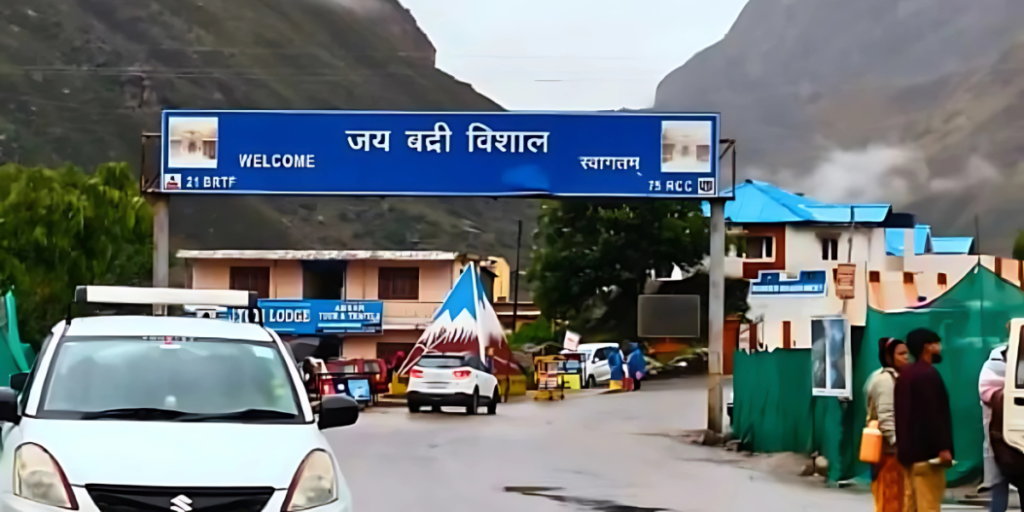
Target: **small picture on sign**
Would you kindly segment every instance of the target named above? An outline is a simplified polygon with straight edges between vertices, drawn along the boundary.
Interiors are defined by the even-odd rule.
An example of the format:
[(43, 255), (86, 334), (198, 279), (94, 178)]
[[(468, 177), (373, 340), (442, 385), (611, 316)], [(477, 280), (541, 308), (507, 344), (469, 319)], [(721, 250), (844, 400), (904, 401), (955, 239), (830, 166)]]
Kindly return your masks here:
[(711, 123), (699, 121), (663, 121), (661, 143), (662, 164), (661, 169), (663, 173), (710, 173), (712, 169), (712, 127)]
[(165, 174), (164, 177), (163, 190), (167, 191), (170, 190), (181, 190), (181, 174)]
[(716, 189), (715, 178), (698, 178), (698, 195), (714, 195)]
[(219, 122), (217, 117), (169, 117), (168, 122), (168, 155), (167, 166), (173, 168), (188, 168), (217, 169), (217, 161), (218, 129)]

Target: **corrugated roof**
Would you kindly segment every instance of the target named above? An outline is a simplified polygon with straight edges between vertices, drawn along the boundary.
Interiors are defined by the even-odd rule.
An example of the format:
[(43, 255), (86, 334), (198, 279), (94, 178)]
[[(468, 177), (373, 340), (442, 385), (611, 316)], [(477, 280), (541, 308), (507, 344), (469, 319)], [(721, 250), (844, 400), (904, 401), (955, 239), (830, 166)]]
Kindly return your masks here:
[(461, 254), (457, 252), (433, 251), (369, 251), (363, 250), (343, 251), (321, 250), (294, 251), (290, 250), (179, 250), (176, 254), (178, 258), (187, 259), (245, 259), (268, 260), (393, 260), (420, 261), (428, 260), (439, 261), (455, 261)]
[[(725, 208), (726, 221), (739, 224), (774, 223), (806, 223), (841, 224), (851, 223), (851, 209), (856, 223), (879, 223), (885, 220), (891, 211), (891, 204), (844, 204), (826, 203), (809, 197), (797, 195), (769, 183), (753, 180), (747, 180), (735, 188), (735, 199), (727, 202)], [(710, 206), (706, 202), (701, 205), (705, 216), (710, 215)], [(730, 189), (722, 193), (729, 196)]]
[(933, 252), (937, 254), (970, 254), (974, 243), (973, 237), (932, 237)]
[[(895, 256), (903, 256), (904, 252), (904, 238), (905, 228), (889, 228), (885, 230), (886, 249), (887, 254)], [(920, 224), (915, 226), (914, 231), (914, 253), (917, 254), (931, 253), (932, 241), (930, 226)]]

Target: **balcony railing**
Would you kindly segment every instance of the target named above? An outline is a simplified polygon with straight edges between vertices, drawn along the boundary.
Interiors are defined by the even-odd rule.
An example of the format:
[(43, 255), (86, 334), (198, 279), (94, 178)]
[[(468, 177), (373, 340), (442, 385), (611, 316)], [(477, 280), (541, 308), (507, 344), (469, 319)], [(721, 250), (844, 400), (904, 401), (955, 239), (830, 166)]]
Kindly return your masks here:
[(441, 306), (442, 302), (402, 302), (384, 301), (383, 314), (384, 318), (402, 318), (431, 319), (437, 308)]

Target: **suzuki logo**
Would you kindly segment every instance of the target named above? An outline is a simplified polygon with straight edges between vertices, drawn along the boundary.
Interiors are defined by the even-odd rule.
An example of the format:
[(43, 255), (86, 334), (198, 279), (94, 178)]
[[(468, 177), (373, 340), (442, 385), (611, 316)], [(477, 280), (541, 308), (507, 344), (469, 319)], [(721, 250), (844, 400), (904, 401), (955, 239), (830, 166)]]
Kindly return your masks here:
[(178, 496), (170, 500), (171, 505), (170, 508), (173, 512), (190, 512), (194, 509), (190, 506), (193, 502), (191, 499), (184, 495), (178, 495)]

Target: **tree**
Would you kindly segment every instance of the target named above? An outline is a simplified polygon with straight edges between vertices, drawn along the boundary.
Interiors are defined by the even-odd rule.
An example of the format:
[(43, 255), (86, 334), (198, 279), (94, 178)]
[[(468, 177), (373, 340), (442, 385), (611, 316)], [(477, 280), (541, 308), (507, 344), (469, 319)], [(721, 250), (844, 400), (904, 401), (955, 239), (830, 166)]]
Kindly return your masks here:
[(87, 284), (114, 284), (133, 285), (147, 282), (151, 266), (152, 250), (152, 216), (148, 205), (140, 194), (138, 184), (125, 164), (108, 164), (100, 166), (92, 176), (70, 166), (58, 169), (31, 168), (13, 164), (0, 165), (0, 294), (13, 288), (18, 301), (18, 319), (23, 339), (38, 347), (50, 328), (65, 315), (72, 299), (75, 286)]
[(613, 339), (635, 338), (637, 298), (642, 292), (651, 269), (665, 275), (675, 264), (684, 269), (696, 267), (707, 253), (709, 238), (708, 225), (697, 204), (686, 201), (650, 201), (629, 203), (569, 201), (560, 203), (545, 203), (540, 216), (531, 265), (526, 276), (532, 287), (534, 301), (547, 318), (566, 320), (574, 330), (589, 334), (591, 339), (606, 337)]
[(1013, 259), (1020, 260), (1024, 260), (1024, 230), (1018, 230), (1018, 234), (1014, 242), (1012, 250), (1012, 255)]

